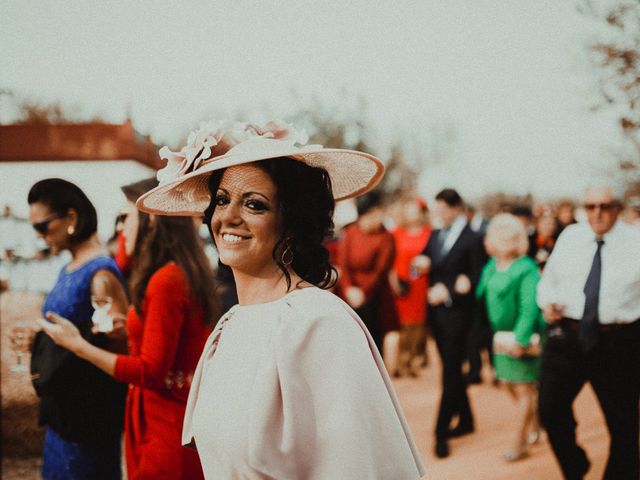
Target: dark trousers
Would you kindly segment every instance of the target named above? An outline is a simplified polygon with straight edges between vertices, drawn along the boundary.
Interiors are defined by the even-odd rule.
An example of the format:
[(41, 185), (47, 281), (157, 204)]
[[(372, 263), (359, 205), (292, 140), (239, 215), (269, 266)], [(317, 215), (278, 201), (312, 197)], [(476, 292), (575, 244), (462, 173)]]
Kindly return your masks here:
[(493, 353), (492, 343), (493, 339), (493, 332), (486, 316), (486, 315), (479, 316), (471, 328), (468, 340), (467, 349), (469, 368), (468, 375), (471, 379), (475, 377), (480, 378), (482, 369), (482, 361), (481, 352), (485, 349), (488, 351), (490, 362), (492, 361)]
[(381, 324), (379, 310), (379, 303), (376, 299), (355, 310), (369, 331), (382, 357), (383, 354), (383, 348), (384, 332)]
[(435, 432), (437, 439), (442, 440), (447, 438), (453, 417), (457, 415), (460, 423), (468, 425), (473, 424), (473, 418), (466, 390), (467, 386), (462, 371), (462, 365), (466, 357), (468, 336), (471, 325), (471, 317), (463, 310), (439, 306), (430, 310), (432, 331), (442, 362), (442, 391)]
[(540, 419), (547, 432), (552, 448), (566, 479), (581, 479), (588, 468), (589, 462), (583, 449), (577, 445), (575, 432), (576, 424), (572, 408), (572, 404), (585, 383), (590, 382), (604, 414), (611, 439), (610, 451), (604, 478), (612, 480), (636, 480), (640, 479), (639, 460), (640, 347), (640, 321), (614, 329), (601, 332), (600, 339), (595, 349), (588, 353), (583, 352), (577, 341), (577, 321), (563, 320), (561, 326), (552, 326), (543, 352), (541, 368), (539, 402)]

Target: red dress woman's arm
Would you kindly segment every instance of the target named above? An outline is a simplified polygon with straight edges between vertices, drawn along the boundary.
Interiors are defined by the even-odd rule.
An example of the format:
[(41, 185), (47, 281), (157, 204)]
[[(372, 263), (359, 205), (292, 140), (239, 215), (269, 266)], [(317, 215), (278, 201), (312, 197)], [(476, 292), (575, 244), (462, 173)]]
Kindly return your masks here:
[(163, 388), (168, 372), (173, 364), (180, 341), (182, 328), (186, 318), (189, 306), (189, 291), (185, 276), (175, 264), (168, 264), (156, 272), (150, 279), (144, 301), (143, 335), (138, 355), (122, 355), (118, 356), (115, 367), (115, 378), (120, 381), (144, 387), (155, 388)]

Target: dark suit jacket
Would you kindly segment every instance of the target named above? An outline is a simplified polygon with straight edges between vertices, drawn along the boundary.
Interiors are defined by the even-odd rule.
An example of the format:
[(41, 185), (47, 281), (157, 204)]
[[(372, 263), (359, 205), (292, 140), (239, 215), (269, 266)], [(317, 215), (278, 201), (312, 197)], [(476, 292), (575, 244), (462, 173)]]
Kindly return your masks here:
[[(429, 282), (431, 286), (437, 283), (443, 283), (449, 291), (452, 303), (449, 308), (458, 309), (472, 309), (474, 305), (474, 292), (479, 280), (482, 269), (487, 260), (482, 241), (482, 236), (472, 230), (467, 223), (454, 244), (444, 257), (440, 258), (436, 252), (440, 230), (435, 230), (422, 253), (430, 258), (432, 263), (429, 275)], [(469, 277), (472, 287), (468, 294), (462, 295), (455, 293), (454, 288), (456, 279), (462, 273)]]

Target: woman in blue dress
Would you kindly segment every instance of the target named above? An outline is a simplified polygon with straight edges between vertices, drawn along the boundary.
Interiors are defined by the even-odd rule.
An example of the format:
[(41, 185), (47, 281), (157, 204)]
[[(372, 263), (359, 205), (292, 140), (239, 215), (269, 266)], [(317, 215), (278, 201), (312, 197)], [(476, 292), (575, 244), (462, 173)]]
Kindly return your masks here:
[[(89, 363), (80, 359), (67, 350), (54, 344), (44, 332), (38, 332), (33, 340), (31, 369), (33, 385), (40, 399), (39, 423), (46, 427), (43, 454), (42, 479), (85, 479), (121, 479), (121, 438), (126, 384), (121, 384)], [(122, 320), (127, 306), (124, 282), (114, 261), (106, 255), (97, 237), (97, 217), (95, 209), (85, 194), (75, 185), (62, 179), (46, 179), (34, 184), (28, 195), (30, 223), (55, 254), (63, 250), (70, 250), (72, 260), (61, 271), (55, 285), (44, 302), (42, 314), (51, 311), (71, 320), (92, 344), (117, 352), (126, 352), (126, 334)], [(111, 306), (106, 316), (115, 319), (113, 329), (107, 333), (98, 333), (92, 322), (92, 296), (101, 298)]]

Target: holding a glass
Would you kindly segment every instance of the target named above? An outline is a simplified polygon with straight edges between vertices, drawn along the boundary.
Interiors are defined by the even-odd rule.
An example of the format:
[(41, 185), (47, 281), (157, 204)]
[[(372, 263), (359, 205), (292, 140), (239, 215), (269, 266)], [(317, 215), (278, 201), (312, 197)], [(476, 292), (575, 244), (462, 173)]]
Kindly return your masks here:
[[(58, 346), (43, 332), (36, 332), (24, 324), (11, 330), (10, 337), (21, 366), (14, 369), (26, 370), (23, 360), (24, 352), (31, 352), (31, 380), (40, 401), (39, 423), (45, 426), (45, 434), (41, 477), (46, 478), (121, 478), (121, 442), (126, 386), (115, 381), (110, 376), (73, 354), (69, 349)], [(71, 254), (71, 261), (61, 269), (57, 281), (45, 299), (42, 311), (43, 316), (59, 315), (68, 319), (86, 341), (112, 352), (126, 352), (126, 332), (122, 321), (113, 321), (122, 317), (128, 306), (123, 279), (115, 262), (107, 256), (97, 236), (97, 213), (85, 194), (75, 185), (64, 180), (51, 178), (36, 183), (28, 193), (29, 219), (34, 229), (55, 254), (67, 249)], [(96, 325), (91, 321), (94, 315), (93, 296), (100, 311)], [(40, 319), (40, 325), (50, 326), (50, 322)]]

